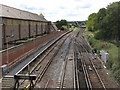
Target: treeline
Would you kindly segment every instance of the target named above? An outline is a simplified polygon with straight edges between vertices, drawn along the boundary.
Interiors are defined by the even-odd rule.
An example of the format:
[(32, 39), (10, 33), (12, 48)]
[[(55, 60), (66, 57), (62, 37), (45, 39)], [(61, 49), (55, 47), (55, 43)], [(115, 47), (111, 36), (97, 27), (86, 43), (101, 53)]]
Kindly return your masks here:
[(73, 27), (74, 29), (79, 27), (80, 26), (87, 24), (86, 23), (86, 21), (68, 21), (64, 19), (60, 20), (56, 20), (58, 21), (54, 22), (58, 29), (61, 30), (70, 30), (68, 29)]
[(119, 2), (115, 2), (109, 5), (105, 8), (101, 8), (98, 12), (99, 13), (93, 13), (90, 15), (89, 16), (87, 22), (87, 30), (91, 31), (93, 32), (96, 39), (107, 40), (107, 41), (111, 41), (115, 40), (113, 41), (118, 41), (120, 37), (120, 30), (119, 32), (120, 28), (120, 0)]
[(63, 30), (67, 30), (68, 28), (68, 24), (67, 20), (63, 19), (61, 20), (59, 22), (59, 20), (55, 22), (55, 26), (56, 25), (58, 29)]

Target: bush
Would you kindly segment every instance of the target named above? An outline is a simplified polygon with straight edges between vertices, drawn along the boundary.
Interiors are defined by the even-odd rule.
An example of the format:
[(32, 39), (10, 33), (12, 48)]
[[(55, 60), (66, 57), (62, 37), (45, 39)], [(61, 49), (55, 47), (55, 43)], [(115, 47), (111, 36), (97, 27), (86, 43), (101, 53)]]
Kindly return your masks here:
[(112, 66), (112, 69), (113, 73), (119, 69), (119, 66), (118, 65), (114, 63)]
[(61, 28), (61, 30), (68, 30), (68, 27), (63, 25)]
[(120, 69), (118, 69), (118, 70), (114, 72), (114, 76), (115, 78), (118, 82), (120, 85)]

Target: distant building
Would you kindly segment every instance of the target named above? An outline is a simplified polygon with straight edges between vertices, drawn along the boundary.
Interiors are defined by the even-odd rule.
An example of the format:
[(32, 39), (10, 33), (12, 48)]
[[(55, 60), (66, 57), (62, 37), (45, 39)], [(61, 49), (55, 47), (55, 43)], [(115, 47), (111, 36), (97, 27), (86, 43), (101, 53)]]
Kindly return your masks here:
[(86, 28), (86, 25), (81, 25), (82, 28)]

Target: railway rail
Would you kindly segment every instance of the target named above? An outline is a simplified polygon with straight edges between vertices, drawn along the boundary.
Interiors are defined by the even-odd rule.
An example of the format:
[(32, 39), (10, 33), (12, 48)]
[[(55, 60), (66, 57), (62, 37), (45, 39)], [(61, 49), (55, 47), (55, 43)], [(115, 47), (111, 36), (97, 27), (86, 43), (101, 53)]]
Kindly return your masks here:
[[(44, 62), (47, 62), (46, 66), (42, 70), (39, 70), (40, 71), (42, 72), (39, 75), (37, 75), (38, 76), (36, 80), (36, 83), (39, 81), (39, 83), (44, 74), (48, 68), (56, 54), (57, 54), (62, 44), (66, 38), (66, 37), (61, 40), (58, 43), (56, 43), (56, 45), (51, 48), (51, 50), (42, 58), (42, 61), (44, 59)], [(40, 67), (41, 66), (41, 68), (43, 67), (41, 65), (39, 65), (40, 63), (38, 63), (37, 67), (35, 66), (35, 68), (34, 69), (32, 69), (31, 74), (33, 71), (36, 71), (36, 69), (37, 69), (38, 72), (38, 70), (37, 67)], [(48, 58), (48, 54), (50, 54)], [(47, 59), (45, 59), (46, 57)], [(45, 61), (45, 60), (47, 60), (47, 61)], [(35, 69), (36, 68), (36, 69)], [(35, 74), (36, 74), (36, 73)]]
[(92, 60), (93, 60), (90, 56), (90, 52), (89, 50), (88, 52), (89, 48), (87, 44), (82, 36), (78, 36), (81, 38), (78, 38), (74, 41), (76, 41), (76, 46), (78, 47), (76, 47), (80, 56), (81, 56), (80, 61), (81, 59), (82, 71), (83, 71), (86, 83), (86, 88), (87, 86), (88, 90), (91, 90), (93, 88), (103, 88), (105, 90), (106, 90), (106, 89), (105, 85), (100, 76)]
[[(76, 49), (78, 56), (82, 56), (80, 58), (78, 58), (79, 65), (78, 63), (77, 67), (78, 65), (79, 74), (78, 72), (79, 80), (83, 74), (83, 77), (81, 78), (84, 78), (84, 85), (82, 80), (82, 82), (79, 81), (80, 83), (80, 88), (87, 88), (88, 90), (92, 88), (91, 82), (89, 76), (87, 68), (85, 63), (83, 59), (84, 57), (80, 54), (82, 53), (78, 50), (81, 50), (76, 47)], [(85, 87), (82, 86), (83, 84), (84, 86)], [(81, 74), (82, 74), (82, 75), (81, 76)]]
[[(80, 90), (78, 89), (83, 88), (81, 85), (80, 77), (81, 79), (81, 77), (78, 71), (79, 71), (79, 70), (78, 66), (79, 67), (78, 63), (77, 56), (80, 56), (81, 59), (80, 60), (83, 73), (85, 81), (84, 83), (85, 83), (84, 89), (85, 88), (89, 89), (87, 90), (92, 90), (94, 88), (104, 88), (102, 89), (106, 90), (106, 88), (99, 75), (99, 73), (98, 73), (96, 68), (90, 57), (89, 52), (89, 47), (85, 44), (88, 44), (84, 41), (84, 38), (80, 36), (80, 38), (78, 33), (81, 33), (79, 32), (76, 33), (68, 36), (70, 37), (66, 39), (69, 39), (68, 46), (66, 47), (66, 51), (63, 64), (62, 66), (60, 79), (58, 88), (61, 90), (64, 88), (72, 88), (76, 90)], [(46, 71), (53, 59), (57, 53), (59, 49), (57, 49), (56, 52), (54, 50), (54, 55), (50, 55), (53, 56), (50, 60), (46, 59), (48, 60), (43, 69), (39, 70), (41, 71), (38, 76), (35, 82), (40, 82)], [(38, 66), (38, 69), (35, 67), (29, 72), (31, 73), (39, 69), (40, 68), (42, 68), (42, 66), (40, 67), (37, 63), (36, 66)], [(45, 88), (47, 88), (49, 84), (50, 80), (48, 80), (44, 87)], [(65, 40), (65, 38), (63, 42), (62, 41), (59, 47), (63, 44)], [(48, 55), (50, 51), (52, 54), (52, 48), (48, 53)], [(52, 46), (55, 48), (57, 48), (54, 45)], [(45, 55), (43, 58), (46, 57)], [(82, 42), (82, 44), (79, 43)], [(35, 72), (34, 74), (36, 74)], [(77, 38), (79, 39), (76, 39)]]
[(74, 49), (75, 45), (74, 47), (74, 42), (73, 38), (78, 36), (78, 35), (80, 31), (76, 32), (74, 32), (69, 38), (69, 42), (67, 46), (66, 53), (62, 67), (60, 76), (59, 81), (59, 86), (56, 88), (60, 88), (60, 90), (64, 89), (65, 88), (70, 88), (74, 89), (79, 90), (79, 81), (78, 76), (77, 65), (75, 53), (76, 51)]
[[(91, 58), (94, 57), (88, 44), (84, 38), (83, 35), (84, 30), (80, 30), (70, 33), (69, 32), (63, 35), (47, 47), (32, 60), (27, 64), (20, 70), (15, 74), (18, 75), (20, 74), (25, 75), (36, 75), (36, 78), (33, 83), (34, 83), (34, 86), (32, 87), (37, 87), (38, 84), (41, 85), (40, 88), (44, 88), (45, 89), (50, 88), (51, 83), (51, 79), (50, 78), (44, 79), (46, 78), (45, 75), (48, 71), (48, 70), (52, 63), (55, 59), (56, 56), (60, 55), (62, 55), (58, 57), (63, 59), (60, 65), (61, 69), (58, 70), (60, 70), (58, 78), (57, 84), (57, 85), (53, 87), (56, 88), (60, 90), (62, 90), (65, 88), (69, 89), (68, 88), (76, 90), (79, 90), (84, 88), (88, 90), (91, 90), (95, 88), (101, 88), (105, 90), (106, 90), (106, 87), (100, 76), (98, 71), (97, 70), (94, 60), (96, 58)], [(19, 88), (23, 88), (27, 89), (31, 88), (31, 84), (30, 84), (29, 80), (20, 80)], [(58, 54), (59, 50), (63, 50), (62, 54)], [(65, 48), (62, 48), (63, 47)], [(47, 81), (44, 81), (45, 80)]]
[[(44, 50), (41, 51), (40, 53), (37, 54), (36, 56), (34, 56), (34, 58), (27, 63), (24, 67), (21, 68), (19, 71), (17, 71), (17, 73), (15, 75), (24, 74), (24, 75), (29, 75), (32, 72), (32, 70), (30, 71), (30, 69), (32, 69), (32, 67), (34, 67), (34, 65), (36, 62), (38, 62), (38, 58), (41, 58), (41, 56), (44, 56), (47, 51), (50, 50), (51, 47), (54, 46), (55, 43), (58, 42), (63, 37), (66, 35), (71, 32), (67, 32), (65, 33), (52, 42), (53, 42), (46, 46), (44, 49)], [(24, 82), (25, 80), (21, 80), (20, 83), (22, 83), (19, 85), (24, 84)], [(9, 79), (7, 77), (11, 77), (6, 75), (6, 74), (5, 79)], [(11, 86), (12, 89), (13, 85)], [(12, 78), (13, 76), (11, 76)], [(33, 62), (35, 62), (33, 63)], [(4, 86), (3, 87), (4, 88)], [(3, 78), (4, 79), (4, 78)], [(5, 80), (4, 80), (5, 81)], [(6, 80), (7, 81), (7, 80)], [(5, 83), (5, 82), (4, 82)], [(5, 85), (5, 84), (4, 85)], [(10, 86), (10, 85), (9, 85)], [(6, 86), (5, 87), (6, 87)]]
[[(36, 85), (38, 82), (40, 82), (48, 68), (53, 60), (53, 59), (55, 56), (58, 53), (59, 49), (61, 47), (62, 43), (65, 41), (66, 38), (69, 36), (69, 34), (66, 35), (62, 38), (60, 40), (58, 39), (58, 41), (56, 42), (49, 49), (46, 49), (46, 51), (44, 52), (44, 55), (41, 56), (39, 56), (35, 58), (37, 59), (37, 61), (35, 61), (27, 66), (29, 70), (27, 70), (27, 68), (26, 69), (24, 68), (21, 72), (18, 72), (23, 74), (35, 74), (37, 77), (36, 77), (36, 80), (35, 80), (34, 85)], [(26, 88), (26, 87), (28, 88), (30, 86), (30, 84), (26, 83), (26, 81), (23, 81), (21, 83), (22, 84), (21, 86)], [(24, 84), (24, 86), (22, 86)], [(25, 83), (22, 83), (25, 82)], [(38, 62), (36, 63), (36, 62)], [(36, 65), (34, 66), (34, 65)], [(26, 73), (26, 72), (28, 72)], [(25, 84), (26, 83), (26, 85)], [(17, 73), (18, 74), (18, 73)], [(27, 85), (27, 86), (26, 86)]]

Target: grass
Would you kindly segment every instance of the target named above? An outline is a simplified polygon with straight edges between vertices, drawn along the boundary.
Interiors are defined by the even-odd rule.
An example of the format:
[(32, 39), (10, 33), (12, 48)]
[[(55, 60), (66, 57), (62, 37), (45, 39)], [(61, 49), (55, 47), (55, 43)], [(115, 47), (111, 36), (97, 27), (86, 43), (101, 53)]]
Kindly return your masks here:
[(70, 30), (75, 31), (79, 29), (76, 27), (74, 28), (70, 28)]
[(90, 32), (86, 31), (86, 33), (84, 34), (87, 39), (93, 48), (96, 48), (98, 52), (98, 54), (100, 50), (104, 50), (108, 52), (111, 60), (115, 63), (119, 62), (118, 61), (118, 48), (115, 44), (107, 42), (100, 40), (95, 39), (93, 34)]
[(48, 35), (46, 34), (42, 35), (40, 35), (34, 38), (29, 38), (24, 40), (18, 40), (17, 43), (24, 43), (35, 39), (36, 38), (38, 38)]
[(18, 40), (17, 43), (24, 43), (32, 40), (36, 38), (28, 38), (30, 39), (22, 40)]

